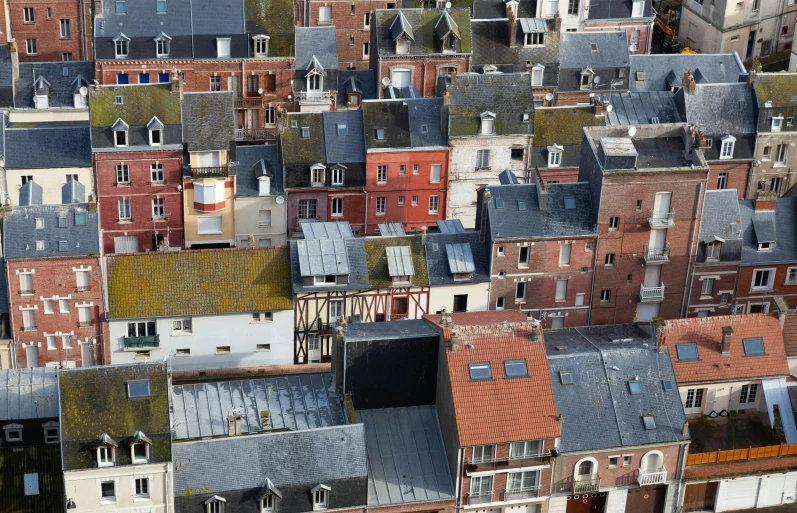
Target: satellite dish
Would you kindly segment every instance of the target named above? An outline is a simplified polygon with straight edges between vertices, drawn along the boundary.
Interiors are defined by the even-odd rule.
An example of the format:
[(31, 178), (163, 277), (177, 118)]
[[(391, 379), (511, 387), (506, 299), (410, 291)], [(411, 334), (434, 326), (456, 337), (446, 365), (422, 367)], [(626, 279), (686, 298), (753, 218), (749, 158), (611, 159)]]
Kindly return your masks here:
[(282, 204), (283, 204), (285, 200), (283, 196), (278, 196), (276, 199), (277, 204), (281, 205)]
[(452, 4), (450, 3), (452, 2), (446, 2), (445, 7), (447, 9), (451, 9)]
[(594, 84), (600, 84), (601, 81), (600, 76), (595, 76), (593, 80)]
[(611, 105), (607, 105), (606, 110), (608, 113), (612, 112), (613, 108), (613, 106)]
[(87, 87), (84, 86), (79, 89), (80, 94), (84, 96), (88, 94), (88, 90)]
[(390, 78), (386, 77), (384, 77), (381, 82), (383, 86), (390, 86), (391, 82)]
[(262, 88), (259, 88), (258, 90), (258, 94), (262, 95), (264, 91)]
[(628, 134), (631, 138), (632, 137), (637, 133), (637, 131), (636, 127), (632, 126), (628, 129)]
[(554, 95), (550, 92), (546, 94), (545, 99), (548, 101), (552, 101), (554, 97)]

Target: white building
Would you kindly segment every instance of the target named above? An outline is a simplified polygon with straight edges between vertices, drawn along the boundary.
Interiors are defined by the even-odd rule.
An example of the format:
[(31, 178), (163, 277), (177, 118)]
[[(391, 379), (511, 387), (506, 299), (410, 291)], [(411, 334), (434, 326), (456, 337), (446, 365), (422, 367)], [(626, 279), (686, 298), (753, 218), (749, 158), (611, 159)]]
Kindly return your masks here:
[(285, 192), (283, 188), (283, 170), (278, 158), (277, 145), (257, 145), (236, 147), (236, 159), (238, 163), (236, 167), (235, 220), (236, 246), (247, 247), (251, 244), (257, 247), (282, 246), (287, 244), (287, 204)]

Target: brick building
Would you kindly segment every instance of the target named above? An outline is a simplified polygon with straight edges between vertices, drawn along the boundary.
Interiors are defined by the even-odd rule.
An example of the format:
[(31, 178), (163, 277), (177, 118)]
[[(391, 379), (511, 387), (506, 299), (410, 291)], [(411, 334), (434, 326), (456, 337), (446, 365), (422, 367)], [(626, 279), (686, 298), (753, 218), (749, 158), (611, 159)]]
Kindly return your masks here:
[(421, 98), (417, 99), (368, 101), (363, 104), (364, 127), (366, 146), (366, 206), (365, 233), (374, 233), (379, 223), (403, 223), (405, 231), (414, 232), (445, 218), (447, 195), (449, 160), (449, 149), (441, 112), (442, 98)]
[(183, 244), (182, 181), (183, 157), (180, 79), (175, 75), (173, 84), (164, 84), (92, 87), (90, 101), (92, 142), (98, 199), (100, 204), (100, 223), (104, 253), (132, 253), (140, 251), (156, 251), (171, 247), (181, 248)]
[(93, 39), (93, 2), (89, 0), (58, 1), (54, 2), (39, 0), (25, 1), (11, 0), (6, 5), (8, 12), (5, 19), (11, 22), (9, 32), (18, 44), (20, 61), (26, 62), (71, 61), (94, 60)]
[(591, 94), (627, 91), (629, 87), (629, 71), (630, 63), (628, 46), (625, 32), (581, 32), (561, 34), (559, 42), (559, 80), (556, 101), (558, 105), (573, 105), (587, 102)]
[(755, 154), (757, 165), (753, 167), (747, 197), (752, 199), (758, 190), (774, 191), (780, 196), (791, 194), (792, 190), (797, 182), (797, 177), (793, 170), (797, 161), (797, 151), (793, 150), (791, 145), (797, 141), (797, 133), (794, 122), (797, 112), (791, 97), (797, 94), (797, 74), (767, 74), (761, 73), (754, 76), (754, 92), (757, 108)]
[(593, 291), (591, 324), (602, 324), (649, 320), (654, 317), (677, 318), (682, 316), (686, 301), (692, 260), (696, 250), (694, 236), (699, 225), (708, 167), (702, 153), (693, 149), (694, 136), (684, 124), (661, 124), (629, 129), (625, 127), (585, 128), (584, 155), (579, 173), (580, 180), (591, 182), (593, 204), (599, 204), (595, 276)]

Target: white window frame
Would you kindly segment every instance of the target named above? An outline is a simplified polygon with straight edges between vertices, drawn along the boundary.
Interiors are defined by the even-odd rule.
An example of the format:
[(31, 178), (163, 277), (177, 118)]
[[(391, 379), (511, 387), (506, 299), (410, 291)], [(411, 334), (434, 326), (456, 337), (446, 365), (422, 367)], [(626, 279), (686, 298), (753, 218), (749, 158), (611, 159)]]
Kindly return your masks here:
[(326, 510), (329, 506), (329, 494), (331, 490), (325, 487), (320, 487), (313, 492), (313, 511), (321, 511)]
[(114, 44), (115, 56), (116, 59), (127, 58), (129, 54), (130, 46), (130, 41), (127, 37), (121, 34), (113, 39)]
[(31, 39), (26, 39), (26, 54), (29, 55), (38, 55), (37, 46), (37, 40), (34, 38), (29, 38)]
[[(142, 442), (138, 442), (131, 444), (130, 449), (131, 462), (134, 464), (148, 463), (150, 458), (150, 451), (149, 444)], [(135, 456), (135, 452), (136, 448), (143, 445), (145, 450), (145, 455), (143, 458)]]
[(343, 186), (344, 184), (344, 169), (340, 167), (332, 167), (332, 185)]
[(555, 144), (548, 147), (548, 167), (553, 168), (557, 168), (561, 166), (562, 156), (564, 147), (559, 145)]
[(780, 132), (782, 129), (784, 120), (783, 116), (773, 116), (772, 119), (771, 131), (774, 132)]
[(388, 176), (388, 165), (377, 165), (377, 185), (383, 185), (387, 184)]
[(429, 208), (428, 212), (431, 214), (438, 214), (440, 206), (440, 195), (429, 195)]
[(569, 266), (571, 262), (572, 248), (572, 244), (570, 243), (560, 244), (559, 261), (559, 265)]
[[(227, 59), (231, 58), (231, 38), (216, 38), (217, 58), (222, 59), (222, 58)], [(222, 52), (222, 47), (225, 42), (227, 47), (227, 52)]]
[(727, 135), (721, 138), (720, 159), (732, 159), (733, 157), (736, 139), (736, 138), (730, 135)]
[(785, 163), (788, 155), (788, 144), (784, 143), (780, 143), (776, 147), (775, 161), (776, 165)]
[[(103, 445), (97, 448), (97, 459), (98, 467), (109, 467), (115, 465), (115, 447), (111, 445)], [(110, 454), (110, 459), (106, 458)]]
[[(116, 479), (102, 479), (98, 481), (100, 496), (100, 504), (112, 504), (117, 502), (118, 496), (118, 483)], [(102, 494), (102, 485), (106, 483), (113, 483), (113, 496), (105, 497)]]
[(476, 169), (490, 170), (490, 149), (481, 149), (477, 151), (477, 164)]
[(376, 200), (375, 209), (376, 215), (382, 216), (386, 214), (386, 207), (387, 203), (386, 201), (387, 197), (377, 197)]
[(270, 37), (265, 35), (258, 35), (253, 37), (254, 53), (256, 57), (264, 57), (268, 56), (269, 44)]
[[(140, 477), (134, 476), (132, 490), (133, 496), (139, 498), (145, 498), (150, 497), (151, 491), (151, 485), (149, 477)], [(144, 485), (142, 486), (138, 485), (140, 481)], [(139, 491), (140, 488), (144, 488), (144, 491)]]
[(193, 331), (192, 329), (193, 327), (192, 318), (185, 318), (181, 319), (176, 319), (172, 320), (172, 335), (191, 335)]
[[(775, 278), (776, 272), (776, 268), (761, 268), (759, 269), (754, 269), (752, 278), (751, 283), (751, 292), (760, 291), (766, 291), (772, 289)], [(761, 272), (769, 272), (768, 283), (764, 285), (755, 286), (757, 275)]]
[(118, 217), (119, 221), (132, 221), (131, 200), (127, 198), (122, 198), (117, 201)]
[(343, 216), (344, 210), (344, 198), (340, 197), (332, 197), (331, 200), (331, 216), (335, 217), (339, 217)]
[(11, 443), (17, 443), (23, 441), (23, 435), (22, 428), (20, 424), (10, 424), (4, 427), (4, 431), (5, 441)]
[(311, 186), (316, 187), (321, 187), (325, 185), (326, 169), (323, 165), (315, 165), (311, 167)]
[(59, 427), (55, 426), (45, 426), (44, 431), (45, 443), (49, 445), (55, 444), (59, 443), (60, 439), (60, 431)]
[[(784, 284), (787, 285), (797, 285), (797, 267), (789, 267), (788, 269), (787, 267), (786, 279)], [(792, 275), (793, 273), (795, 278), (791, 279), (790, 279)]]

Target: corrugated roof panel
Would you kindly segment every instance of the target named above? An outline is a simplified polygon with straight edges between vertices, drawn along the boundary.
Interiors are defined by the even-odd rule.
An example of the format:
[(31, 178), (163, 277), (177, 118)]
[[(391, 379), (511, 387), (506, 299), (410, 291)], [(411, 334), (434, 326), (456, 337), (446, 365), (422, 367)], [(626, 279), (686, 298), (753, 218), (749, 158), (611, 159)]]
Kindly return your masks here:
[(470, 244), (464, 243), (460, 243), (458, 244), (446, 244), (446, 250), (450, 269), (452, 274), (463, 273), (468, 273), (475, 272), (475, 266)]
[(319, 240), (298, 240), (297, 245), (301, 276), (316, 276), (349, 274), (350, 270), (345, 241), (341, 239), (321, 239)]
[(354, 238), (349, 222), (320, 222), (318, 223), (306, 223), (302, 225), (302, 231), (305, 240), (330, 239), (337, 239)]
[(452, 220), (441, 220), (437, 221), (438, 230), (442, 233), (464, 233), (465, 231), (464, 227), (461, 221), (457, 219)]
[(400, 276), (410, 276), (414, 275), (414, 270), (410, 246), (391, 246), (386, 248), (386, 252), (389, 274), (391, 277)]
[(57, 381), (57, 369), (41, 367), (39, 368), (31, 368), (0, 370), (0, 421), (40, 418), (50, 418), (59, 416)]
[(401, 236), (406, 235), (405, 231), (401, 223), (382, 223), (378, 225), (379, 233), (383, 236)]

